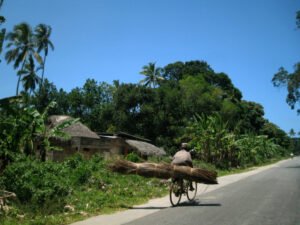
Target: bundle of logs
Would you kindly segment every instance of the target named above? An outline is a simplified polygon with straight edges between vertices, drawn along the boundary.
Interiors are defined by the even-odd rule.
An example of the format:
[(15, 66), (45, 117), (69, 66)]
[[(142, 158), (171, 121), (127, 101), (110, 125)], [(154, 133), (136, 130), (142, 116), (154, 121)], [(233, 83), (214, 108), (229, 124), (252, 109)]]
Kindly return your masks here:
[(4, 190), (0, 190), (0, 211), (3, 211), (6, 205), (8, 200), (14, 198), (16, 198), (16, 194), (12, 192), (9, 192)]
[(217, 184), (217, 173), (214, 171), (209, 171), (204, 169), (196, 168), (191, 168), (187, 166), (182, 166), (172, 165), (164, 163), (156, 164), (158, 163), (134, 163), (129, 161), (121, 160), (117, 160), (109, 166), (112, 171), (124, 174), (136, 174), (145, 177), (152, 177), (164, 179), (175, 178), (184, 179), (206, 184)]

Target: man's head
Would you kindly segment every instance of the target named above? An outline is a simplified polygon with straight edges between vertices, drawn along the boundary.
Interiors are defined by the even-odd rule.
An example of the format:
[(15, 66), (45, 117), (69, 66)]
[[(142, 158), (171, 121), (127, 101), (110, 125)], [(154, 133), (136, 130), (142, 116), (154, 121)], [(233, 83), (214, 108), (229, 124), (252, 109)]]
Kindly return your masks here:
[(181, 149), (183, 149), (187, 150), (188, 144), (186, 143), (181, 143)]

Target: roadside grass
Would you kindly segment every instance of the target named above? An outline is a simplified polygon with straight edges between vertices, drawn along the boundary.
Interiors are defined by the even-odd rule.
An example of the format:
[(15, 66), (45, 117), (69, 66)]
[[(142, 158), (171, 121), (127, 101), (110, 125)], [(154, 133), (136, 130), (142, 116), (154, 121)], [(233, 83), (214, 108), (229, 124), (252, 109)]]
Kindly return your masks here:
[[(26, 225), (52, 225), (67, 224), (96, 215), (113, 213), (121, 210), (125, 210), (135, 205), (144, 203), (153, 198), (165, 196), (168, 193), (169, 185), (168, 181), (161, 180), (153, 178), (149, 179), (136, 175), (123, 175), (111, 172), (108, 168), (110, 161), (105, 160), (99, 156), (95, 156), (90, 160), (84, 160), (81, 156), (77, 155), (63, 163), (49, 162), (43, 165), (39, 162), (28, 160), (23, 161), (14, 167), (10, 168), (6, 174), (0, 178), (0, 188), (6, 188), (10, 186), (4, 182), (14, 182), (20, 186), (19, 193), (30, 193), (32, 197), (21, 201), (19, 200), (10, 202), (9, 207), (4, 213), (0, 211), (0, 224), (7, 225), (23, 224)], [(210, 170), (215, 170), (218, 172), (218, 176), (222, 176), (249, 171), (259, 167), (251, 165), (247, 167), (227, 170), (219, 170), (213, 165), (194, 160), (194, 166)], [(274, 163), (284, 158), (276, 158), (264, 163), (259, 166), (264, 166)], [(153, 162), (170, 162), (170, 158), (162, 159), (149, 159)], [(58, 186), (58, 190), (62, 190), (62, 195), (50, 191)], [(40, 170), (43, 175), (36, 180), (34, 177)], [(64, 176), (53, 182), (53, 172), (55, 176)], [(33, 180), (36, 182), (28, 182), (28, 178)], [(36, 167), (37, 170), (31, 169)]]
[(265, 162), (261, 163), (258, 165), (249, 165), (239, 168), (232, 168), (228, 170), (222, 170), (218, 169), (216, 170), (218, 173), (218, 177), (220, 177), (228, 175), (237, 174), (246, 172), (251, 171), (258, 168), (259, 167), (261, 167), (273, 164), (280, 161), (289, 158), (287, 157), (278, 157), (270, 159)]
[[(8, 172), (3, 175), (0, 179), (0, 185), (8, 190), (20, 193), (20, 195), (25, 192), (33, 196), (23, 201), (16, 200), (9, 203), (9, 206), (4, 213), (0, 211), (0, 224), (7, 225), (23, 224), (28, 225), (42, 224), (52, 225), (67, 224), (90, 217), (94, 215), (107, 214), (122, 210), (126, 210), (134, 205), (144, 203), (153, 198), (165, 196), (168, 191), (168, 183), (158, 179), (154, 179), (144, 178), (137, 175), (122, 175), (109, 171), (108, 167), (109, 161), (104, 160), (97, 155), (90, 160), (84, 160), (79, 156), (75, 156), (64, 163), (49, 162), (43, 166), (47, 166), (47, 171), (43, 171), (44, 175), (37, 178), (37, 180), (45, 180), (42, 182), (34, 180), (37, 174), (37, 170), (31, 170), (26, 166), (36, 167), (40, 170), (42, 165), (38, 162), (29, 160), (20, 162), (14, 167), (8, 168)], [(58, 196), (53, 193), (46, 195), (49, 188), (57, 188), (54, 186), (59, 186), (61, 190), (68, 189), (68, 194)], [(58, 180), (50, 187), (52, 176), (53, 172), (60, 176), (64, 176), (63, 181)], [(10, 185), (4, 183), (13, 181), (19, 185), (19, 190), (10, 190)], [(30, 178), (35, 182), (27, 182)], [(34, 194), (39, 190), (39, 195)], [(10, 176), (9, 180), (6, 176)], [(22, 167), (21, 169), (16, 169)]]

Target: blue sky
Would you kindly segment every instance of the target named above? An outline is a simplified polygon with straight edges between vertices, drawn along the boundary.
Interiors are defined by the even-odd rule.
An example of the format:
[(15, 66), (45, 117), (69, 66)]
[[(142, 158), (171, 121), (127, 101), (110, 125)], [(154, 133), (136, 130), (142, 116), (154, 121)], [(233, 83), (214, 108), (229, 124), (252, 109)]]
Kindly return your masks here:
[[(110, 83), (115, 79), (125, 83), (137, 83), (143, 78), (139, 73), (142, 67), (150, 62), (156, 62), (157, 66), (163, 66), (176, 61), (204, 60), (217, 72), (223, 72), (229, 75), (234, 85), (242, 91), (244, 100), (257, 102), (263, 105), (265, 112), (265, 117), (286, 131), (293, 129), (300, 131), (300, 116), (285, 103), (286, 89), (277, 89), (272, 86), (271, 79), (281, 65), (292, 73), (294, 64), (300, 61), (300, 30), (296, 30), (295, 17), (296, 11), (300, 9), (300, 0), (294, 0), (155, 0), (19, 0), (5, 0), (0, 14), (5, 16), (7, 21), (4, 25), (9, 32), (14, 25), (21, 22), (27, 22), (33, 27), (40, 23), (46, 23), (52, 27), (52, 34), (51, 39), (55, 46), (55, 51), (49, 53), (46, 66), (45, 76), (58, 87), (68, 91), (77, 86), (81, 87), (88, 78), (92, 78)], [(0, 98), (14, 95), (17, 81), (16, 71), (2, 59), (0, 78)]]

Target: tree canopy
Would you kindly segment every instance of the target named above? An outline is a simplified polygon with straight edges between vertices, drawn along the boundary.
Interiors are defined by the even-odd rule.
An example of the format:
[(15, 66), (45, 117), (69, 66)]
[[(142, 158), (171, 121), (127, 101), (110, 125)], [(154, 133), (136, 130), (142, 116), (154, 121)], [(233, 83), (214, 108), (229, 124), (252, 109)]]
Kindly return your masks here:
[(260, 135), (269, 135), (273, 138), (278, 138), (282, 141), (275, 142), (280, 144), (284, 143), (281, 136), (285, 133), (276, 126), (272, 127), (273, 132), (267, 132), (268, 122), (264, 117), (264, 109), (259, 103), (242, 100), (242, 94), (232, 83), (228, 75), (224, 73), (216, 73), (205, 61), (173, 62), (160, 69), (163, 80), (156, 86), (147, 86), (140, 84), (114, 82), (113, 85), (88, 78), (83, 86), (74, 88), (68, 93), (63, 90), (57, 90), (54, 84), (45, 79), (44, 88), (37, 91), (33, 96), (29, 97), (29, 102), (41, 110), (52, 101), (57, 101), (58, 107), (49, 112), (53, 114), (67, 114), (80, 119), (93, 130), (99, 132), (115, 132), (122, 131), (147, 138), (171, 152), (175, 151), (176, 147), (185, 137), (186, 129), (195, 115), (202, 115), (209, 116), (217, 113), (226, 124), (228, 130), (239, 135), (247, 134)]
[[(292, 110), (296, 108), (297, 102), (299, 105), (300, 101), (300, 62), (299, 62), (295, 64), (294, 68), (294, 72), (288, 72), (285, 68), (281, 67), (279, 69), (277, 73), (273, 76), (272, 81), (273, 85), (276, 87), (286, 87), (288, 93), (286, 99), (287, 104), (291, 107)], [(296, 16), (296, 24), (298, 29), (300, 29), (300, 11), (297, 11)], [(297, 109), (298, 114), (300, 114), (300, 109)]]

